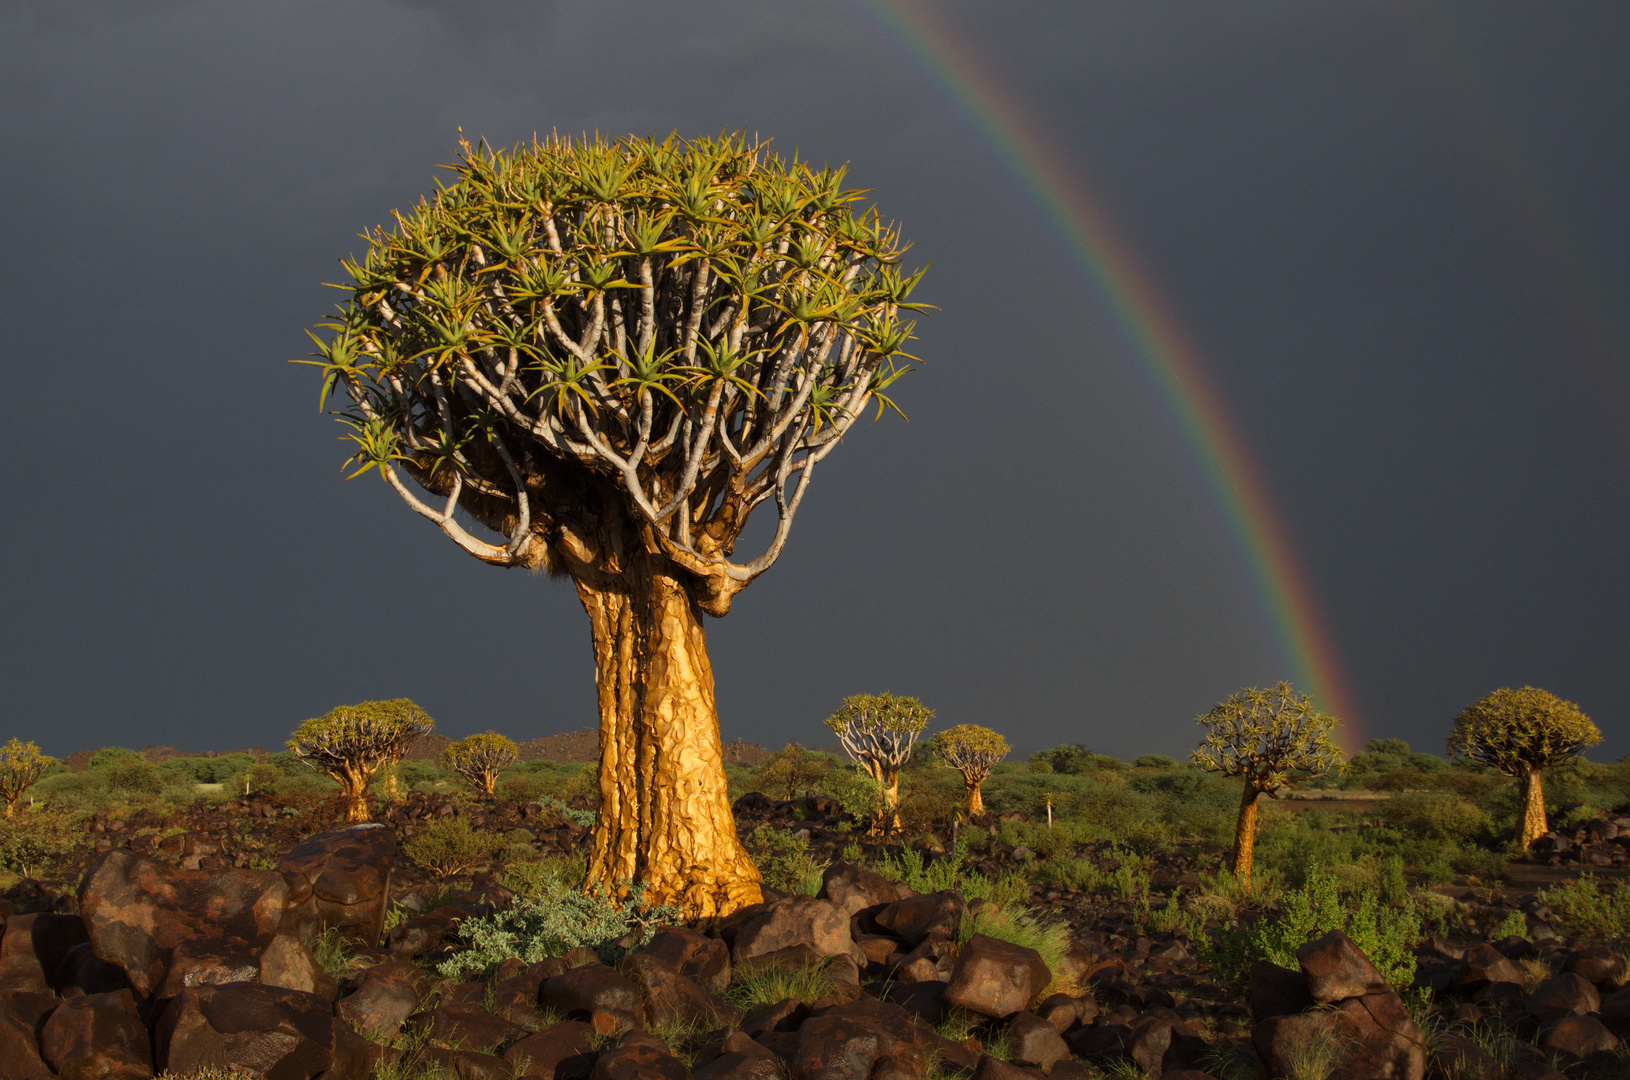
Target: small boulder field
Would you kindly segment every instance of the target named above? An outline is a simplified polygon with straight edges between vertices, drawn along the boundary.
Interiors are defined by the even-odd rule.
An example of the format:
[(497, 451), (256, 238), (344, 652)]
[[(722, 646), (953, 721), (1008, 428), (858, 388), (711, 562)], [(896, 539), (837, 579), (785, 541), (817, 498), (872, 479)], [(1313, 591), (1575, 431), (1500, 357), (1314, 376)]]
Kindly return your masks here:
[[(1565, 939), (1536, 904), (1499, 924), (1527, 930), (1489, 941), (1493, 918), (1460, 920), (1455, 933), (1430, 933), (1415, 946), (1413, 984), (1398, 988), (1345, 931), (1332, 929), (1294, 948), (1294, 967), (1259, 959), (1238, 973), (1215, 970), (1216, 942), (1197, 943), (1198, 924), (1158, 930), (1146, 902), (1050, 891), (1000, 903), (949, 888), (920, 893), (854, 859), (828, 860), (813, 896), (767, 888), (765, 901), (699, 925), (677, 925), (652, 908), (617, 940), (540, 957), (510, 956), (450, 978), (446, 962), (473, 944), (468, 930), (526, 902), (485, 871), (437, 885), (406, 873), (399, 830), (418, 820), (410, 808), (391, 820), (337, 827), (296, 839), (273, 859), (106, 844), (71, 893), (28, 882), (9, 890), (0, 953), (0, 1076), (12, 1080), (249, 1076), (285, 1080), (458, 1077), (462, 1080), (728, 1080), (901, 1080), (969, 1074), (979, 1080), (1090, 1077), (1244, 1080), (1554, 1080), (1559, 1075), (1616, 1080), (1629, 1075), (1630, 995), (1623, 958), (1605, 945)], [(810, 807), (756, 797), (740, 808), (765, 822)], [(1050, 956), (1022, 932), (1052, 911)], [(553, 909), (532, 904), (546, 926)]]

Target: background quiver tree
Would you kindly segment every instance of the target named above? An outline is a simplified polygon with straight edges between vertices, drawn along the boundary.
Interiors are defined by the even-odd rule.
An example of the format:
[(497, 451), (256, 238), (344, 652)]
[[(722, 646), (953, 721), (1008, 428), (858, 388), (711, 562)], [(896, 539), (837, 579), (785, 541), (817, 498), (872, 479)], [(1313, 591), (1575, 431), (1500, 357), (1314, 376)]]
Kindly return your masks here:
[(893, 815), (899, 803), (899, 772), (909, 760), (916, 741), (935, 713), (915, 699), (885, 692), (877, 695), (856, 695), (846, 698), (825, 724), (836, 733), (845, 751), (879, 786), (885, 815)]
[(817, 783), (830, 770), (831, 765), (824, 755), (817, 755), (799, 743), (793, 742), (772, 753), (755, 772), (753, 781), (768, 793), (784, 800), (794, 799)]
[(473, 734), (460, 741), (451, 744), (444, 750), (443, 761), (446, 769), (464, 778), (488, 796), (494, 795), (497, 778), (502, 771), (519, 760), (519, 749), (513, 741), (502, 735), (490, 731), (482, 734)]
[(1518, 779), (1521, 788), (1516, 841), (1525, 852), (1537, 837), (1548, 831), (1540, 769), (1562, 765), (1586, 747), (1599, 743), (1603, 737), (1594, 723), (1574, 704), (1541, 689), (1526, 686), (1519, 689), (1500, 688), (1465, 708), (1456, 718), (1447, 744), (1448, 754), (1485, 765)]
[(4, 799), (6, 817), (12, 816), (21, 798), (36, 781), (55, 763), (55, 759), (43, 754), (35, 743), (22, 741), (14, 737), (0, 747), (0, 798)]
[(1196, 721), (1207, 733), (1191, 762), (1203, 769), (1242, 779), (1243, 787), (1233, 850), (1233, 873), (1240, 882), (1250, 884), (1259, 796), (1283, 786), (1293, 773), (1319, 775), (1339, 767), (1343, 754), (1333, 738), (1337, 719), (1316, 709), (1310, 698), (1283, 681), (1271, 689), (1253, 688), (1242, 690), (1216, 705)]
[(390, 766), (401, 760), (415, 739), (432, 731), (435, 721), (410, 699), (401, 698), (337, 707), (323, 716), (304, 721), (287, 742), (289, 752), (313, 770), (330, 776), (340, 783), (349, 822), (368, 821), (367, 785), (380, 768)]
[(934, 751), (947, 767), (954, 768), (962, 773), (967, 788), (967, 806), (970, 817), (984, 813), (982, 785), (992, 770), (1011, 750), (1003, 735), (982, 726), (965, 724), (951, 727), (935, 735), (933, 741)]
[[(688, 140), (550, 140), (501, 152), (464, 144), (453, 183), (369, 235), (362, 260), (347, 260), (349, 300), (317, 340), (323, 399), (336, 387), (346, 393), (356, 476), (374, 469), (408, 504), (472, 556), (495, 566), (530, 567), (570, 576), (591, 622), (600, 704), (600, 805), (586, 886), (621, 893), (629, 882), (648, 882), (647, 897), (697, 919), (760, 900), (757, 872), (734, 832), (721, 756), (713, 680), (700, 616), (725, 616), (734, 596), (778, 559), (815, 468), (870, 405), (891, 406), (886, 389), (906, 372), (918, 273), (903, 272), (900, 234), (842, 186), (843, 169), (816, 170), (739, 137)], [(763, 551), (742, 561), (734, 547), (754, 508), (771, 502), (777, 522)], [(490, 542), (463, 527), (459, 510), (500, 537)]]

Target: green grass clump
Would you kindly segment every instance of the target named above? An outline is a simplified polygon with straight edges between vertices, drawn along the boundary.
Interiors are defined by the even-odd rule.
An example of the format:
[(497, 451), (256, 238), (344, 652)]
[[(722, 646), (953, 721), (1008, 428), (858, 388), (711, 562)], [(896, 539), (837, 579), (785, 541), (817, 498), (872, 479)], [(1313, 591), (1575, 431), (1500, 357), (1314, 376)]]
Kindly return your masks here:
[(1037, 952), (1053, 975), (1052, 981), (1039, 996), (1044, 997), (1058, 992), (1075, 993), (1080, 989), (1063, 974), (1063, 960), (1070, 946), (1070, 930), (1065, 924), (1007, 910), (982, 909), (965, 915), (959, 926), (956, 942), (963, 946), (977, 934), (1029, 948)]
[(1570, 882), (1543, 889), (1538, 894), (1539, 901), (1553, 908), (1556, 919), (1578, 935), (1612, 941), (1630, 940), (1630, 882), (1620, 882), (1610, 887), (1598, 882), (1592, 875), (1586, 874)]
[(817, 1001), (833, 992), (835, 984), (826, 969), (828, 962), (825, 958), (816, 961), (772, 964), (747, 970), (739, 967), (732, 972), (732, 978), (723, 995), (726, 1000), (746, 1010), (750, 1010), (791, 998), (805, 1002)]

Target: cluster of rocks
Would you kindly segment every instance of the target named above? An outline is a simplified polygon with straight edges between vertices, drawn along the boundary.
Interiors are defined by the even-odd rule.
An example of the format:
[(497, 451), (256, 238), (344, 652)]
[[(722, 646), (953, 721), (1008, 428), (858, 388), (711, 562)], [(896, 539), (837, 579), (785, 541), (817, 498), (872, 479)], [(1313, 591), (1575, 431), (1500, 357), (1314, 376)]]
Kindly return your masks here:
[(1535, 839), (1529, 855), (1534, 861), (1550, 865), (1573, 864), (1589, 867), (1621, 867), (1630, 865), (1630, 817), (1620, 816), (1589, 821), (1568, 833), (1548, 832)]

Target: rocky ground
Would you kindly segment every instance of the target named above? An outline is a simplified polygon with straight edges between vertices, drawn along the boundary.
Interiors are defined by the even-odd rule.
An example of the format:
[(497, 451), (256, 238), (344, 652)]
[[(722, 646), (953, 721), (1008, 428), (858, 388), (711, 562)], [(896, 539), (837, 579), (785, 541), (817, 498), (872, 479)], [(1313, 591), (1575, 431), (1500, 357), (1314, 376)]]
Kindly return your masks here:
[[(510, 902), (491, 872), (457, 882), (455, 892), (406, 860), (398, 847), (435, 818), (462, 814), (483, 831), (526, 832), (542, 855), (580, 853), (586, 833), (546, 807), (505, 801), (453, 801), (416, 795), (393, 805), (377, 824), (340, 827), (328, 802), (250, 798), (199, 808), (183, 821), (95, 818), (81, 853), (46, 882), (25, 882), (6, 894), (0, 952), (0, 1077), (146, 1077), (232, 1064), (278, 1080), (340, 1080), (432, 1068), (465, 1078), (494, 1078), (894, 1080), (971, 1071), (980, 1080), (1131, 1075), (1309, 1080), (1418, 1080), (1428, 1072), (1454, 1079), (1547, 1080), (1560, 1067), (1573, 1076), (1618, 1080), (1630, 1073), (1617, 1039), (1630, 1035), (1630, 996), (1621, 959), (1603, 946), (1567, 939), (1530, 892), (1459, 889), (1460, 917), (1420, 945), (1416, 991), (1406, 1004), (1339, 933), (1304, 946), (1297, 971), (1258, 964), (1244, 993), (1228, 993), (1180, 932), (1152, 932), (1138, 907), (1067, 889), (1035, 890), (1030, 905), (1070, 924), (1072, 945), (1051, 969), (1037, 952), (988, 936), (957, 944), (956, 928), (973, 905), (953, 891), (916, 895), (866, 868), (882, 845), (858, 838), (828, 799), (741, 799), (737, 824), (804, 832), (820, 859), (858, 845), (862, 862), (832, 861), (818, 897), (776, 895), (711, 926), (664, 928), (642, 949), (609, 963), (585, 949), (530, 965), (511, 960), (482, 980), (453, 984), (432, 974), (459, 922)], [(1151, 876), (1157, 893), (1193, 882), (1201, 850), (1162, 857)], [(974, 867), (992, 875), (1026, 864), (1026, 855), (993, 843)], [(326, 928), (349, 939), (348, 956), (322, 964), (309, 948)], [(1625, 846), (1612, 821), (1569, 848)], [(1513, 911), (1522, 911), (1526, 934), (1488, 941)]]

